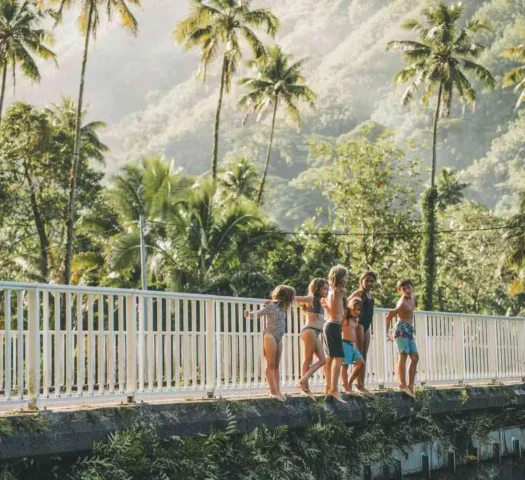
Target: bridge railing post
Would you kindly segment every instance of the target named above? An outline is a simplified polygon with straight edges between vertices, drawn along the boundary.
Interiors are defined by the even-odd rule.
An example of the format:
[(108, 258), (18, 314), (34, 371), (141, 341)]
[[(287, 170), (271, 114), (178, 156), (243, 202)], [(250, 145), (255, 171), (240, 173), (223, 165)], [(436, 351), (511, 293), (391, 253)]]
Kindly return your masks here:
[[(489, 369), (489, 375), (491, 381), (495, 381), (498, 377), (499, 349), (499, 342), (497, 324), (495, 319), (491, 318), (489, 319), (485, 320), (489, 322), (488, 327), (488, 347)], [(484, 320), (478, 320), (478, 322), (482, 322)], [(476, 330), (479, 332), (479, 328)]]
[[(28, 380), (28, 393), (29, 403), (28, 407), (35, 410), (37, 406), (37, 401), (40, 391), (40, 382), (41, 378), (40, 371), (41, 356), (40, 353), (40, 301), (39, 303), (40, 291), (36, 288), (31, 288), (27, 290), (28, 302), (28, 331), (27, 335), (28, 343), (27, 358)], [(18, 368), (23, 368), (20, 364)], [(48, 331), (43, 333), (47, 335)], [(22, 388), (21, 384), (18, 388)]]
[(455, 316), (453, 319), (454, 325), (454, 341), (455, 357), (454, 355), (455, 363), (455, 374), (457, 378), (458, 383), (465, 381), (465, 350), (464, 329), (464, 325), (463, 318)]
[(208, 397), (213, 397), (215, 392), (216, 384), (216, 364), (217, 360), (216, 353), (216, 342), (217, 344), (216, 331), (215, 302), (214, 300), (207, 300), (206, 303), (206, 391)]
[(128, 398), (128, 402), (133, 402), (135, 399), (135, 395), (137, 387), (137, 306), (136, 308), (137, 298), (135, 294), (126, 296), (126, 332), (127, 336), (126, 349), (126, 370), (127, 374), (126, 383), (126, 393)]

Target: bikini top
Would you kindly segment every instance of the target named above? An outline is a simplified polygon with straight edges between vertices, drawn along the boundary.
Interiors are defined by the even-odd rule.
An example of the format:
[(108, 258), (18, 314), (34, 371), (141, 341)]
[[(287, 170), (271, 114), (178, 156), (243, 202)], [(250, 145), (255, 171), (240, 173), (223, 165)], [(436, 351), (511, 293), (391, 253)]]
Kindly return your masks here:
[(313, 304), (312, 306), (305, 309), (306, 312), (318, 314), (324, 314), (324, 310), (321, 305), (321, 301), (320, 297), (316, 295), (316, 296), (313, 297)]

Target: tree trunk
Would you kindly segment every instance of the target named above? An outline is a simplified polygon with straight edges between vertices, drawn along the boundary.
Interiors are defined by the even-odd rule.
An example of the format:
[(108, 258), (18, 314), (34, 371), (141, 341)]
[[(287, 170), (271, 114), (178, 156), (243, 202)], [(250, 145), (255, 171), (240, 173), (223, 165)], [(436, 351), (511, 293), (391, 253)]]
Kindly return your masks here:
[(265, 167), (262, 179), (259, 188), (257, 198), (257, 203), (262, 206), (262, 200), (263, 192), (266, 181), (267, 174), (269, 166), (272, 145), (273, 141), (275, 121), (278, 104), (278, 95), (276, 95), (274, 102), (274, 107), (271, 126), (271, 130), (270, 139), (267, 151), (267, 155)]
[(2, 118), (3, 104), (4, 100), (6, 83), (7, 73), (7, 62), (4, 66), (2, 74), (2, 81), (0, 95), (0, 123)]
[(67, 222), (66, 247), (66, 251), (64, 271), (64, 284), (68, 285), (70, 282), (73, 251), (74, 224), (75, 220), (77, 180), (78, 169), (80, 161), (80, 145), (81, 141), (80, 136), (81, 125), (85, 75), (87, 63), (89, 46), (89, 40), (92, 26), (93, 0), (89, 0), (90, 4), (88, 15), (88, 21), (85, 36), (85, 43), (81, 71), (75, 130), (74, 149), (70, 178), (68, 211)]
[(221, 79), (218, 102), (214, 126), (213, 150), (212, 153), (212, 177), (215, 181), (217, 177), (218, 151), (219, 129), (223, 95), (225, 83), (226, 71), (227, 66), (226, 55), (223, 59), (221, 74)]
[(48, 282), (48, 257), (49, 241), (45, 230), (45, 226), (37, 201), (32, 180), (25, 167), (25, 175), (30, 191), (30, 200), (33, 216), (39, 239), (40, 247), (40, 274), (46, 283)]
[(437, 191), (435, 184), (436, 162), (437, 136), (437, 130), (439, 121), (442, 95), (443, 83), (441, 83), (439, 88), (433, 128), (432, 162), (431, 167), (431, 185), (429, 190), (423, 195), (423, 219), (424, 223), (421, 259), (424, 285), (423, 304), (425, 310), (430, 311), (433, 307), (433, 291), (436, 272), (436, 246), (437, 242), (436, 233), (436, 213)]

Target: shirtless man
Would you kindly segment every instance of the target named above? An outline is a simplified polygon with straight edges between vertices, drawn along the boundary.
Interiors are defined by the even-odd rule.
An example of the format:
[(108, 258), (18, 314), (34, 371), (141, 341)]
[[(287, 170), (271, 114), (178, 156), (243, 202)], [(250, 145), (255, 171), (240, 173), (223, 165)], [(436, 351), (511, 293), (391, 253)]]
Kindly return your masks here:
[[(352, 383), (357, 378), (365, 364), (363, 357), (356, 345), (358, 323), (362, 308), (362, 303), (361, 299), (355, 297), (348, 300), (347, 313), (346, 317), (342, 322), (342, 332), (344, 356), (341, 373), (344, 389), (347, 394), (352, 394)], [(352, 365), (354, 365), (353, 371), (350, 380), (348, 378), (348, 368)], [(358, 384), (357, 391), (362, 394), (366, 394), (365, 389)]]
[(326, 393), (327, 397), (331, 397), (342, 403), (346, 403), (341, 397), (338, 387), (341, 365), (344, 355), (342, 336), (341, 323), (346, 314), (347, 295), (346, 286), (348, 279), (348, 270), (340, 264), (331, 268), (328, 279), (330, 289), (325, 302), (321, 303), (326, 306), (328, 318), (323, 327), (323, 334), (326, 356), (325, 371)]
[[(410, 397), (415, 398), (414, 384), (417, 366), (419, 358), (417, 347), (414, 338), (413, 316), (416, 304), (413, 294), (413, 285), (411, 280), (404, 279), (397, 282), (397, 291), (401, 293), (401, 297), (397, 303), (396, 308), (388, 313), (386, 317), (387, 323), (387, 340), (392, 341), (390, 334), (390, 330), (392, 319), (397, 316), (398, 320), (394, 330), (394, 336), (399, 354), (399, 358), (397, 371), (399, 380), (399, 389)], [(408, 371), (408, 386), (406, 380), (406, 364), (408, 356), (410, 359), (410, 365)]]

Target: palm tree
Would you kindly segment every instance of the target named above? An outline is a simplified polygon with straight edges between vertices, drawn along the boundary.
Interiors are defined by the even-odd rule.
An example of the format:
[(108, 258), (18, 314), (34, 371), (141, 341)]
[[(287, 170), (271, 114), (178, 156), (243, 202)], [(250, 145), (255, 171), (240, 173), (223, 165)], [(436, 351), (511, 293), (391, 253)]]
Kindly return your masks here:
[(443, 168), (439, 175), (437, 185), (437, 199), (436, 206), (438, 210), (443, 211), (450, 206), (456, 205), (462, 202), (464, 198), (463, 190), (469, 186), (469, 184), (459, 180), (457, 175), (452, 168)]
[[(70, 177), (69, 200), (67, 223), (67, 233), (64, 272), (64, 283), (69, 285), (71, 273), (71, 263), (73, 255), (73, 246), (74, 226), (76, 210), (75, 203), (77, 184), (77, 177), (81, 144), (81, 121), (83, 104), (84, 86), (88, 55), (90, 37), (95, 38), (99, 27), (101, 14), (100, 10), (103, 6), (110, 21), (115, 10), (119, 14), (122, 27), (134, 34), (137, 34), (137, 21), (128, 7), (127, 3), (140, 6), (140, 0), (103, 0), (81, 0), (80, 5), (80, 14), (78, 18), (78, 23), (81, 31), (84, 36), (84, 47), (81, 67), (79, 91), (77, 106), (73, 155)], [(61, 21), (64, 9), (69, 7), (73, 4), (73, 0), (51, 0), (59, 5), (56, 15), (57, 22)]]
[(258, 120), (269, 107), (273, 106), (270, 136), (264, 172), (259, 186), (257, 198), (258, 205), (262, 203), (262, 197), (268, 171), (273, 140), (276, 115), (279, 103), (282, 102), (289, 120), (299, 128), (301, 120), (299, 110), (296, 105), (296, 101), (304, 101), (313, 107), (315, 98), (315, 94), (305, 83), (300, 71), (306, 59), (303, 59), (292, 63), (291, 56), (284, 54), (279, 46), (273, 46), (269, 48), (268, 57), (249, 62), (256, 70), (256, 76), (251, 78), (243, 78), (239, 83), (249, 88), (250, 92), (243, 96), (239, 103), (241, 107), (247, 110), (245, 120), (250, 114), (258, 113)]
[(273, 37), (279, 26), (279, 20), (267, 9), (250, 9), (251, 0), (193, 0), (193, 6), (188, 18), (178, 23), (174, 33), (175, 42), (183, 44), (186, 50), (196, 47), (200, 48), (200, 68), (203, 74), (203, 80), (205, 80), (208, 67), (217, 57), (219, 48), (223, 46), (221, 75), (218, 101), (215, 118), (214, 129), (212, 159), (212, 179), (217, 179), (218, 145), (220, 117), (224, 90), (228, 93), (231, 85), (231, 79), (237, 69), (242, 57), (240, 42), (240, 37), (244, 38), (256, 57), (260, 58), (266, 55), (266, 49), (253, 30), (254, 28), (261, 29)]
[(219, 184), (228, 199), (236, 200), (242, 197), (253, 199), (257, 190), (256, 180), (258, 175), (256, 169), (252, 162), (246, 158), (242, 157), (231, 161), (226, 167), (224, 172), (219, 177)]
[(472, 40), (472, 35), (481, 31), (488, 30), (488, 25), (479, 21), (470, 21), (460, 30), (457, 25), (465, 9), (465, 4), (460, 2), (449, 6), (440, 0), (435, 7), (421, 10), (426, 24), (414, 19), (407, 20), (403, 25), (404, 29), (418, 32), (420, 42), (404, 40), (388, 42), (387, 50), (400, 50), (407, 66), (393, 77), (396, 83), (404, 83), (412, 81), (401, 99), (404, 105), (410, 103), (419, 89), (423, 90), (421, 101), (425, 106), (436, 92), (437, 100), (434, 116), (430, 188), (425, 192), (423, 200), (424, 228), (424, 236), (422, 244), (422, 268), (425, 285), (424, 290), (424, 308), (431, 311), (433, 303), (433, 289), (436, 267), (436, 255), (435, 220), (437, 193), (435, 185), (437, 132), (440, 117), (444, 115), (449, 116), (454, 92), (458, 95), (459, 100), (473, 109), (475, 105), (476, 93), (466, 75), (471, 74), (482, 82), (485, 87), (493, 89), (496, 81), (488, 70), (472, 60), (479, 58), (485, 48)]
[(509, 219), (507, 223), (508, 230), (504, 236), (504, 240), (508, 247), (508, 252), (507, 259), (509, 264), (519, 268), (525, 268), (525, 191), (522, 191), (519, 196), (519, 203), (518, 212)]
[[(525, 100), (525, 64), (508, 72), (503, 76), (502, 81), (504, 87), (515, 85), (514, 92), (520, 92), (516, 105), (517, 109)], [(502, 55), (508, 58), (522, 62), (525, 62), (525, 43), (508, 49), (503, 52)]]
[(39, 9), (35, 1), (29, 0), (22, 3), (16, 0), (1, 0), (0, 5), (0, 67), (2, 71), (2, 77), (0, 93), (0, 120), (1, 122), (8, 69), (12, 68), (13, 86), (16, 82), (16, 69), (18, 65), (26, 77), (33, 81), (40, 81), (40, 73), (32, 54), (43, 59), (55, 60), (56, 55), (44, 44), (51, 39), (49, 34), (43, 29), (39, 28), (39, 24), (51, 15), (50, 11)]

